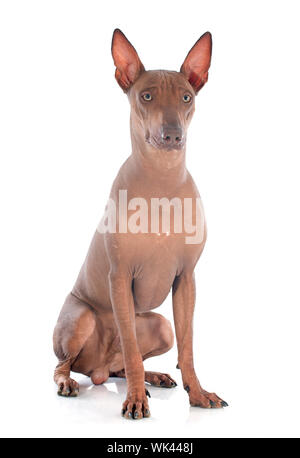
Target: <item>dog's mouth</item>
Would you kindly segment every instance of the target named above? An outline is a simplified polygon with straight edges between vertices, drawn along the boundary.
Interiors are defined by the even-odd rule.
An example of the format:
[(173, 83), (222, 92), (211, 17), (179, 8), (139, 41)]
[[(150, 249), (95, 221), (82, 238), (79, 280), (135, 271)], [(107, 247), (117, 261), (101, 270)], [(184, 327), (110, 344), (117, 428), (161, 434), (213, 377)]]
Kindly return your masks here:
[(150, 135), (148, 132), (145, 136), (145, 141), (155, 149), (162, 150), (166, 151), (181, 150), (184, 148), (185, 144), (185, 139), (184, 137), (179, 140), (177, 138), (175, 141), (168, 138), (164, 139), (160, 136)]

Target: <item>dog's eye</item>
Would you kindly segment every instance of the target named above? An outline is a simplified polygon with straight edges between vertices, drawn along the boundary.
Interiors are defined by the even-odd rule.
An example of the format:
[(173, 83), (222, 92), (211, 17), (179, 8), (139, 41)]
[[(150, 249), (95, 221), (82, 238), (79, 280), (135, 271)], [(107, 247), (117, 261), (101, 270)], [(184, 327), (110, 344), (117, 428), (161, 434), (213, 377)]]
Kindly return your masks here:
[(146, 101), (148, 102), (152, 100), (152, 98), (151, 94), (147, 92), (147, 93), (142, 94), (142, 98)]
[(189, 103), (190, 102), (192, 98), (189, 94), (185, 94), (183, 97), (183, 101), (186, 103)]

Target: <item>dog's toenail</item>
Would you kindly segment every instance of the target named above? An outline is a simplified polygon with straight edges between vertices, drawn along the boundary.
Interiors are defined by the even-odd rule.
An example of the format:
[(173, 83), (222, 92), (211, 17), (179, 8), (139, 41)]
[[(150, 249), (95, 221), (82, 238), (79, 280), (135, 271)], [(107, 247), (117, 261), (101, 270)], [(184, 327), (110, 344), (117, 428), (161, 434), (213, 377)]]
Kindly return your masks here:
[(214, 401), (210, 400), (210, 403), (211, 407), (215, 407), (216, 405), (216, 403)]
[(129, 412), (128, 415), (129, 418), (132, 418), (132, 412)]
[(151, 397), (151, 396), (148, 390), (146, 388), (145, 391), (146, 397), (147, 395), (150, 399)]
[(122, 409), (121, 413), (122, 415), (123, 417), (125, 413), (125, 409)]
[(136, 419), (137, 419), (139, 415), (140, 414), (136, 411), (135, 410), (134, 417)]
[(190, 392), (190, 388), (187, 384), (184, 388), (187, 392), (188, 394)]
[(160, 386), (164, 386), (165, 384), (164, 380), (163, 382), (162, 380), (160, 383)]
[(173, 387), (177, 385), (173, 382), (171, 382), (171, 386), (173, 386)]
[(176, 369), (180, 369), (179, 364), (177, 364), (176, 367)]
[(222, 407), (227, 407), (228, 405), (228, 403), (224, 401), (221, 402)]

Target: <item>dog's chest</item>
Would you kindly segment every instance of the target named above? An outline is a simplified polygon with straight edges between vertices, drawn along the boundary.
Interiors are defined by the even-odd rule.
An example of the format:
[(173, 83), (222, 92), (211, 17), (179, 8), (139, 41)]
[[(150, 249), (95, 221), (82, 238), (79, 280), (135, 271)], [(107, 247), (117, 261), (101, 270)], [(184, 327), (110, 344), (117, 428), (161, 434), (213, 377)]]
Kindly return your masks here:
[(184, 258), (184, 242), (181, 242), (175, 235), (161, 234), (152, 234), (146, 243), (141, 243), (141, 249), (138, 261), (135, 265), (133, 274), (133, 294), (136, 312), (141, 312), (150, 310), (160, 306), (167, 296), (171, 288), (175, 278), (183, 268)]

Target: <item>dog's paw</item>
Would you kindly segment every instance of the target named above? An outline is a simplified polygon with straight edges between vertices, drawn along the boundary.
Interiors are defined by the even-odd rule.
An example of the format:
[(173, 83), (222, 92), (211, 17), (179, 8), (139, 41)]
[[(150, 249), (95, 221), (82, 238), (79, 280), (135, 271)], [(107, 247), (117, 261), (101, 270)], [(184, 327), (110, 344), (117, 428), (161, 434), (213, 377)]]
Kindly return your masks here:
[(191, 406), (193, 406), (205, 408), (218, 408), (227, 407), (228, 405), (227, 403), (214, 393), (210, 393), (202, 389), (199, 391), (193, 392), (187, 384), (184, 388), (188, 393)]
[(150, 398), (150, 396), (148, 391), (144, 389), (142, 392), (137, 392), (127, 395), (127, 400), (123, 403), (122, 412), (121, 412), (124, 417), (128, 419), (140, 419), (145, 418), (150, 416), (150, 412), (147, 397), (148, 394)]
[(177, 386), (176, 382), (170, 375), (165, 373), (155, 372), (146, 371), (145, 374), (145, 381), (149, 383), (154, 386), (168, 388), (172, 388)]
[(74, 397), (78, 396), (79, 392), (79, 384), (74, 380), (69, 377), (63, 377), (58, 383), (58, 389), (57, 394), (61, 396), (70, 397)]

